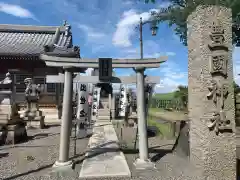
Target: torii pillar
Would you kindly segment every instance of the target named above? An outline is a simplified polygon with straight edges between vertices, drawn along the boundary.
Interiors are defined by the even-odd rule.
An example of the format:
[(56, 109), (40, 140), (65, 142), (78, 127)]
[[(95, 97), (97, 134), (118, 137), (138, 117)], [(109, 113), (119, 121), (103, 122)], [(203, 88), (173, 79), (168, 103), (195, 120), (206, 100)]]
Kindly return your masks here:
[(58, 159), (53, 166), (54, 167), (68, 167), (72, 168), (73, 163), (70, 159), (69, 161), (69, 152), (70, 138), (72, 122), (72, 107), (73, 87), (73, 72), (71, 68), (69, 67), (65, 68), (64, 69), (64, 78), (65, 76), (64, 84), (64, 88), (63, 105), (62, 114), (61, 127), (60, 140), (59, 157)]
[(145, 107), (146, 107), (145, 100), (145, 88), (144, 74), (145, 68), (135, 68), (136, 75), (137, 81), (137, 107), (138, 127), (138, 131), (139, 151), (139, 157), (134, 163), (136, 169), (142, 169), (153, 168), (155, 167), (154, 163), (150, 161), (148, 151), (148, 142), (147, 127), (147, 123)]

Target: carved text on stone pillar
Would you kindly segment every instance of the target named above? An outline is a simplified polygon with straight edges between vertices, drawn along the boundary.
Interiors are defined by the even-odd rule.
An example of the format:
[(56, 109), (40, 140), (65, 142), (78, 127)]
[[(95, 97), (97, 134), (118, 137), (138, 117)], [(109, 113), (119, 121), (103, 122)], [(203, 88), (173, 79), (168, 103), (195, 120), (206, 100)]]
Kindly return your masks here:
[(86, 91), (87, 89), (86, 85), (85, 84), (81, 84), (80, 87), (80, 91)]
[(209, 130), (214, 130), (218, 135), (219, 131), (230, 130), (232, 129), (231, 125), (231, 121), (226, 118), (226, 115), (224, 109), (224, 102), (228, 95), (228, 84), (221, 83), (226, 79), (227, 76), (228, 54), (227, 54), (229, 50), (227, 46), (226, 45), (225, 38), (225, 34), (224, 36), (225, 31), (223, 27), (220, 23), (221, 22), (217, 21), (212, 23), (211, 30), (210, 29), (211, 34), (209, 35), (210, 39), (210, 43), (208, 45), (209, 49), (211, 52), (210, 59), (210, 63), (209, 65), (211, 74), (213, 79), (211, 81), (209, 86), (208, 87), (210, 93), (207, 95), (208, 99), (212, 99), (216, 107), (216, 111), (213, 114), (209, 124), (208, 125)]
[(213, 114), (213, 116), (210, 120), (210, 123), (208, 124), (208, 128), (215, 131), (217, 133), (219, 133), (219, 131), (230, 130), (231, 130), (231, 124), (230, 120), (227, 120), (224, 110), (224, 102), (227, 97), (228, 93), (228, 88), (227, 84), (221, 84), (216, 81), (217, 80), (212, 80), (210, 85), (208, 88), (210, 92), (207, 96), (208, 98), (213, 100), (213, 101), (216, 106), (216, 110)]
[(213, 55), (209, 58), (211, 58), (210, 61), (210, 73), (213, 74), (219, 73), (225, 76), (227, 75), (227, 58), (228, 58), (226, 54), (221, 54), (219, 55)]
[(86, 101), (85, 97), (81, 96), (80, 100), (80, 104), (85, 104), (86, 102)]
[(211, 31), (210, 29), (211, 34), (209, 35), (211, 40), (209, 45), (208, 46), (211, 51), (219, 50), (223, 50), (228, 51), (228, 47), (226, 46), (225, 41), (224, 30), (222, 26), (219, 22), (213, 22), (211, 28), (210, 26)]

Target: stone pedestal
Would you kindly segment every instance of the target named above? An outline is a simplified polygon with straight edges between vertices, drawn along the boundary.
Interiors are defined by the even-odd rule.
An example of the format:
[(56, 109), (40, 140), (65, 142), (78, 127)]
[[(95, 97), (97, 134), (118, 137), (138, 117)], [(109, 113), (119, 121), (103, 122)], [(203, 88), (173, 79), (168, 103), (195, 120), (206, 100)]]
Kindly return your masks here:
[(30, 102), (32, 103), (28, 103), (27, 108), (28, 109), (24, 112), (23, 117), (23, 118), (27, 123), (27, 127), (34, 127), (39, 128), (41, 129), (45, 127), (45, 123), (44, 122), (45, 116), (43, 116), (43, 112), (39, 110), (37, 102)]
[(10, 125), (7, 126), (6, 132), (7, 130), (5, 144), (13, 144), (25, 141), (27, 140), (27, 134), (25, 126), (25, 123), (22, 124)]
[(201, 175), (200, 178), (206, 180), (232, 180), (236, 179), (236, 145), (235, 122), (235, 111), (233, 86), (232, 43), (232, 13), (230, 9), (218, 6), (200, 6), (188, 17), (188, 51), (189, 55), (188, 66), (188, 91), (189, 105), (188, 103), (190, 126), (190, 158), (191, 162), (199, 171)]
[(1, 144), (13, 144), (21, 142), (27, 140), (27, 134), (25, 126), (26, 126), (26, 123), (21, 119), (19, 114), (18, 113), (18, 109), (16, 105), (16, 104), (11, 105), (10, 102), (10, 97), (7, 97), (7, 96), (3, 98), (0, 105), (0, 138)]
[(77, 120), (77, 138), (80, 139), (87, 137), (88, 133), (87, 135), (87, 119), (85, 120)]

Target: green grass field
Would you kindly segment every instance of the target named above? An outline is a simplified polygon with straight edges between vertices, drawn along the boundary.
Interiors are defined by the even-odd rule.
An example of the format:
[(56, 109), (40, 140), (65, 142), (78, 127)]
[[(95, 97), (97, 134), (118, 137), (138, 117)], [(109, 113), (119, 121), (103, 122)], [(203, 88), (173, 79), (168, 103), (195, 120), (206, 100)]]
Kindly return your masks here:
[(170, 135), (170, 130), (171, 132), (170, 125), (171, 124), (162, 124), (157, 122), (150, 118), (146, 121), (148, 122), (148, 126), (155, 126), (158, 130), (159, 131), (157, 135), (160, 136), (165, 137), (169, 137)]
[(166, 93), (156, 94), (152, 97), (154, 98), (164, 100), (172, 100), (174, 97), (174, 92), (170, 92), (172, 93)]

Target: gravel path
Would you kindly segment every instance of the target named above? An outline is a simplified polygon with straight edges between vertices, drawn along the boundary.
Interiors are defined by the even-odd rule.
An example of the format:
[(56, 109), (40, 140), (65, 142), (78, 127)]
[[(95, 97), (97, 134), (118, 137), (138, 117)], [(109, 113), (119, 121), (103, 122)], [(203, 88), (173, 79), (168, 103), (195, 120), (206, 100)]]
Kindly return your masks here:
[(140, 171), (135, 169), (133, 163), (138, 156), (137, 150), (133, 150), (134, 144), (135, 139), (136, 129), (128, 127), (124, 127), (122, 130), (122, 139), (121, 134), (120, 128), (115, 127), (117, 133), (119, 137), (121, 143), (130, 169), (132, 173), (132, 179), (155, 180), (194, 180), (198, 180), (198, 173), (189, 162), (188, 160), (179, 157), (171, 152), (175, 140), (165, 140), (159, 137), (150, 137), (148, 141), (149, 141), (149, 154), (150, 158), (156, 165), (156, 169), (152, 170), (148, 170)]
[[(52, 164), (58, 159), (59, 135), (60, 127), (50, 127), (52, 128), (41, 130), (28, 130), (28, 135), (35, 136), (35, 139), (29, 141), (24, 143), (13, 146), (4, 146), (0, 147), (0, 180), (10, 180), (14, 179), (21, 180), (73, 180), (78, 179), (81, 166), (89, 138), (77, 140), (77, 156), (73, 159), (77, 162), (75, 168), (72, 172), (60, 175), (55, 173), (51, 173), (52, 169)], [(139, 179), (148, 180), (173, 180), (177, 179), (188, 180), (197, 180), (197, 175), (194, 176), (190, 174), (196, 172), (186, 159), (182, 159), (173, 154), (169, 151), (172, 147), (174, 141), (159, 139), (161, 138), (155, 137), (149, 138), (150, 157), (156, 164), (156, 169), (140, 171), (135, 170), (133, 163), (138, 156), (137, 151), (133, 150), (135, 135), (135, 130), (132, 128), (124, 128), (123, 130), (121, 143), (125, 145), (124, 152), (132, 174), (132, 179), (141, 180)], [(110, 179), (115, 180), (119, 179), (124, 180), (130, 180), (130, 178), (98, 178), (102, 180)], [(73, 140), (71, 140), (70, 157), (73, 157)], [(120, 128), (116, 128), (117, 135), (120, 135)]]
[[(48, 129), (38, 130), (28, 130), (28, 136), (34, 136), (34, 139), (22, 144), (18, 144), (14, 146), (4, 146), (0, 147), (0, 179), (8, 180), (13, 179), (22, 179), (27, 180), (42, 179), (46, 180), (55, 179), (75, 179), (78, 175), (80, 168), (80, 164), (76, 164), (76, 169), (69, 178), (63, 177), (55, 177), (55, 173), (50, 173), (52, 169), (51, 168), (53, 164), (58, 158), (59, 138), (60, 127), (52, 127)], [(84, 157), (85, 153), (84, 153), (88, 143), (88, 138), (84, 138), (86, 139), (77, 140), (76, 157), (74, 160), (82, 161)], [(74, 141), (72, 138), (71, 142), (70, 153), (70, 157), (74, 157)]]

